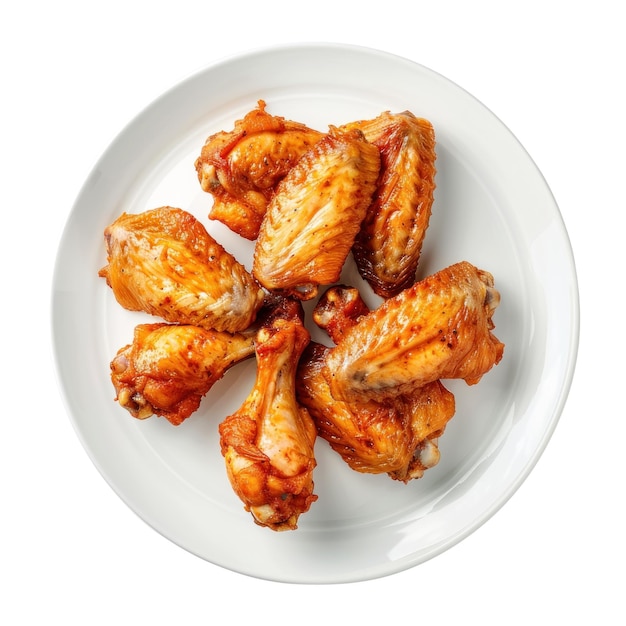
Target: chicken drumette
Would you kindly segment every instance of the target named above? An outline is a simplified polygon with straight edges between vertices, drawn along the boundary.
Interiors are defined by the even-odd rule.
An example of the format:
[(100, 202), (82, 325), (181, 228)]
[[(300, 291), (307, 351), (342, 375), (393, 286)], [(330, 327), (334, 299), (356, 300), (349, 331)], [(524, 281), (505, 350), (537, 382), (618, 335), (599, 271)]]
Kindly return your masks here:
[(303, 324), (299, 304), (287, 302), (263, 323), (256, 337), (257, 376), (253, 388), (239, 409), (219, 425), (221, 448), (231, 485), (257, 524), (278, 531), (295, 529), (300, 515), (308, 510), (317, 497), (313, 492), (313, 470), (316, 465), (314, 450), (316, 431), (313, 421), (307, 410), (298, 404), (295, 393), (295, 373), (299, 358), (311, 338)]
[(117, 401), (136, 418), (144, 419), (152, 415), (165, 416), (173, 425), (178, 425), (198, 409), (202, 398), (227, 370), (237, 363), (254, 355), (254, 333), (227, 333), (190, 325), (157, 324), (140, 324), (135, 328), (133, 343), (120, 349), (111, 363), (111, 379), (117, 393)]
[(268, 203), (276, 185), (296, 163), (300, 156), (322, 137), (323, 133), (309, 128), (303, 124), (270, 114), (265, 111), (265, 102), (260, 100), (257, 107), (235, 123), (234, 130), (218, 132), (207, 139), (195, 164), (202, 189), (213, 196), (214, 203), (209, 215), (210, 219), (219, 220), (235, 232), (250, 240), (256, 237)]

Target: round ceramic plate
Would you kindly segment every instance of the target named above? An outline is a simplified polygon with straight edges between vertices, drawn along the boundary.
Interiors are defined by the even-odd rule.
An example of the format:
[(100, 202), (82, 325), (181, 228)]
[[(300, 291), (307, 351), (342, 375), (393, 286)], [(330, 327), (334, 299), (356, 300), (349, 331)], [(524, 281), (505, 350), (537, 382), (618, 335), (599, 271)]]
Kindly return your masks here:
[[(176, 86), (142, 112), (120, 134), (92, 170), (70, 214), (58, 251), (53, 288), (53, 338), (59, 375), (69, 413), (78, 434), (91, 459), (114, 490), (151, 527), (186, 550), (225, 568), (269, 580), (309, 583), (331, 583), (372, 579), (412, 567), (446, 550), (480, 526), (508, 500), (535, 465), (558, 421), (572, 379), (578, 340), (578, 295), (573, 257), (560, 213), (542, 175), (512, 133), (476, 99), (447, 79), (411, 61), (375, 50), (341, 45), (298, 45), (266, 49), (220, 61)], [(156, 319), (122, 310), (97, 271), (106, 264), (103, 231), (122, 212), (136, 213), (167, 204), (193, 212), (223, 246), (250, 269), (253, 245), (207, 217), (213, 200), (199, 186), (193, 163), (208, 135), (227, 129), (264, 99), (269, 112), (324, 130), (329, 126), (374, 117), (384, 111), (410, 111), (433, 122), (437, 138), (437, 186), (431, 222), (424, 245), (418, 277), (422, 277), (463, 259), (493, 273), (502, 301), (494, 317), (496, 336), (506, 344), (504, 359), (474, 387), (455, 380), (445, 384), (456, 396), (457, 412), (440, 441), (441, 461), (421, 478), (406, 485), (382, 475), (364, 475), (352, 470), (320, 439), (316, 445), (315, 491), (319, 497), (294, 531), (278, 533), (257, 526), (229, 485), (219, 447), (218, 423), (242, 404), (255, 378), (254, 358), (233, 368), (208, 393), (197, 412), (177, 428), (162, 418), (135, 420), (115, 402), (108, 365), (119, 348), (131, 342), (135, 324)], [(348, 260), (342, 279), (366, 290)]]

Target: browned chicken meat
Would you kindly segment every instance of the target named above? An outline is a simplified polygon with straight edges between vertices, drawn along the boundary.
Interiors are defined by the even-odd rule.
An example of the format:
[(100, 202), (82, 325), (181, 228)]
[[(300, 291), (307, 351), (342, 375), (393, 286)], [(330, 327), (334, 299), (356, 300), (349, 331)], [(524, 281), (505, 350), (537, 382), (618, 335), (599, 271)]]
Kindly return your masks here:
[[(319, 435), (331, 445), (354, 470), (365, 473), (387, 473), (391, 478), (405, 482), (421, 477), (425, 471), (439, 462), (438, 438), (455, 412), (455, 397), (438, 381), (430, 383), (409, 394), (396, 396), (381, 402), (366, 399), (344, 402), (333, 398), (327, 381), (323, 373), (326, 357), (332, 349), (312, 342), (301, 359), (297, 375), (297, 399), (307, 408), (315, 420)], [(340, 343), (345, 333), (370, 311), (357, 289), (344, 286), (335, 286), (326, 291), (313, 310), (313, 318), (316, 324), (327, 331), (333, 342)]]
[(499, 292), (495, 289), (492, 275), (466, 262), (460, 262), (432, 275), (384, 302), (379, 308), (359, 318), (358, 322), (344, 333), (343, 337), (327, 356), (324, 373), (329, 383), (332, 395), (336, 400), (361, 401), (365, 398), (379, 400), (413, 392), (420, 387), (440, 379), (462, 378), (469, 384), (474, 384), (502, 358), (504, 346), (491, 332), (494, 327), (492, 316), (500, 301)]
[(111, 379), (117, 393), (117, 401), (136, 418), (145, 419), (152, 415), (165, 416), (173, 425), (179, 425), (198, 409), (202, 398), (211, 388), (233, 365), (254, 355), (254, 333), (227, 333), (189, 325), (157, 324), (140, 324), (135, 328), (133, 343), (120, 349), (111, 363)]
[(136, 214), (123, 214), (104, 230), (108, 263), (98, 274), (105, 278), (120, 305), (129, 310), (146, 312), (173, 323), (190, 324), (232, 332), (244, 330), (253, 322), (264, 300), (264, 292), (248, 271), (212, 237), (195, 217), (179, 208), (163, 207)]
[(276, 185), (295, 164), (302, 154), (324, 135), (300, 123), (266, 113), (265, 102), (260, 100), (257, 107), (235, 123), (234, 130), (219, 132), (208, 137), (195, 164), (196, 169), (202, 189), (213, 196), (214, 204), (209, 215), (210, 219), (219, 220), (235, 232), (250, 240), (256, 237), (269, 200)]
[(297, 379), (297, 392), (300, 403), (307, 408), (314, 419), (320, 436), (327, 441), (352, 469), (364, 473), (380, 474), (387, 473), (392, 479), (405, 482), (422, 477), (425, 470), (436, 465), (440, 458), (437, 440), (456, 411), (454, 397), (438, 380), (408, 394), (398, 396), (382, 402), (371, 400), (344, 402), (333, 398), (323, 372), (327, 355), (331, 349), (316, 343), (311, 343), (307, 349), (299, 367)]
[(279, 184), (270, 202), (256, 242), (252, 273), (263, 286), (270, 290), (278, 290), (303, 300), (313, 298), (319, 286), (333, 283), (337, 281), (374, 193), (380, 166), (379, 149), (366, 141), (360, 131), (344, 132), (331, 128), (329, 133), (304, 155)]
[(316, 462), (314, 454), (315, 426), (307, 410), (298, 404), (295, 393), (295, 374), (299, 358), (311, 339), (303, 324), (300, 314), (292, 315), (287, 306), (263, 324), (256, 337), (257, 377), (254, 386), (238, 411), (226, 418), (219, 427), (222, 454), (225, 459), (227, 474), (234, 490), (257, 524), (278, 531), (297, 529), (298, 517), (308, 510), (317, 497), (314, 493), (313, 472)]
[(355, 261), (361, 275), (378, 295), (385, 298), (395, 295), (413, 284), (425, 234), (429, 224), (435, 189), (435, 135), (431, 123), (407, 111), (397, 114), (386, 112), (374, 119), (350, 123), (341, 128), (362, 130), (367, 140), (379, 148), (381, 156), (381, 173), (375, 197), (367, 213), (355, 242), (353, 250)]

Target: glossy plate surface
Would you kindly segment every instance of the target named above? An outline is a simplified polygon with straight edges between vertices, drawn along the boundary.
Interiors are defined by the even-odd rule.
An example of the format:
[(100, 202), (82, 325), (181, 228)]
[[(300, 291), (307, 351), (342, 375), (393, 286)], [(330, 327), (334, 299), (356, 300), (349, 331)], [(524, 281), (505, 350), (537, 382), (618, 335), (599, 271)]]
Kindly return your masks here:
[[(413, 62), (379, 51), (349, 46), (320, 44), (275, 47), (226, 59), (185, 80), (152, 104), (124, 129), (95, 166), (72, 209), (58, 252), (53, 289), (53, 337), (59, 376), (71, 420), (87, 452), (108, 483), (131, 508), (155, 530), (190, 552), (226, 568), (269, 580), (308, 583), (335, 583), (375, 578), (412, 567), (448, 549), (486, 521), (508, 500), (533, 468), (555, 428), (572, 380), (578, 342), (578, 293), (572, 252), (559, 210), (539, 170), (511, 132), (475, 98), (445, 78)], [(131, 342), (135, 324), (156, 319), (122, 310), (97, 272), (106, 262), (102, 230), (124, 211), (134, 213), (164, 205), (178, 206), (195, 214), (224, 247), (250, 268), (253, 246), (207, 218), (212, 199), (199, 188), (193, 164), (208, 134), (229, 128), (258, 102), (265, 99), (268, 111), (325, 130), (329, 125), (374, 117), (384, 110), (412, 112), (433, 122), (437, 137), (437, 187), (431, 223), (425, 241), (419, 275), (424, 276), (463, 259), (493, 273), (503, 300), (495, 315), (495, 334), (507, 345), (503, 361), (474, 388), (453, 380), (445, 384), (456, 396), (457, 412), (440, 441), (441, 462), (421, 479), (404, 486), (385, 477), (354, 473), (321, 439), (316, 444), (318, 466), (314, 475), (318, 499), (293, 532), (276, 533), (255, 525), (229, 485), (219, 448), (218, 423), (241, 405), (254, 379), (254, 360), (235, 366), (206, 396), (199, 411), (176, 429), (164, 419), (135, 420), (115, 403), (108, 365), (119, 348)], [(348, 263), (342, 279), (362, 286), (355, 271)]]

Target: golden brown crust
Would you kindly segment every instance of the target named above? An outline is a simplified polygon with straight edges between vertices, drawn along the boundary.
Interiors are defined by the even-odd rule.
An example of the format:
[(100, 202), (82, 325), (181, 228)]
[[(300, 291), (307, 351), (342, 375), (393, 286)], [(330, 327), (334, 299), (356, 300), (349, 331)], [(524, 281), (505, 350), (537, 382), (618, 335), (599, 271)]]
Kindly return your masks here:
[(219, 425), (221, 448), (231, 485), (257, 524), (278, 531), (295, 529), (300, 515), (308, 510), (317, 497), (313, 492), (313, 470), (316, 465), (314, 446), (316, 435), (315, 426), (307, 410), (297, 403), (295, 392), (295, 373), (300, 356), (310, 340), (309, 334), (303, 325), (299, 314), (289, 315), (290, 307), (285, 307), (275, 316), (271, 314), (256, 336), (257, 375), (253, 388), (239, 409)]
[(234, 332), (246, 329), (253, 321), (264, 300), (264, 292), (245, 268), (212, 237), (195, 217), (179, 208), (162, 207), (134, 215), (124, 213), (104, 230), (108, 263), (98, 274), (105, 278), (120, 305), (129, 310), (146, 312), (173, 323), (194, 324), (207, 328)]
[(327, 285), (337, 281), (373, 195), (380, 166), (379, 149), (365, 141), (360, 131), (343, 132), (332, 128), (330, 133), (304, 154), (279, 185), (269, 205), (255, 245), (252, 273), (267, 290), (279, 290), (302, 299), (309, 299), (315, 296), (319, 285)]
[(376, 474), (387, 473), (392, 479), (407, 482), (421, 477), (425, 470), (436, 465), (439, 459), (437, 440), (456, 411), (454, 397), (438, 380), (406, 395), (401, 395), (384, 402), (364, 399), (344, 402), (333, 397), (324, 374), (325, 359), (331, 349), (319, 344), (311, 344), (300, 363), (297, 379), (298, 400), (306, 407), (314, 419), (320, 436), (327, 441), (351, 468), (358, 472)]
[(251, 111), (242, 119), (236, 121), (233, 130), (216, 133), (207, 139), (195, 164), (200, 184), (203, 190), (213, 195), (214, 204), (209, 215), (210, 219), (219, 220), (235, 232), (250, 240), (255, 239), (269, 201), (276, 185), (296, 163), (300, 156), (322, 137), (323, 133), (309, 128), (303, 124), (270, 114), (265, 111), (265, 102), (260, 100), (257, 108)]
[(431, 123), (407, 111), (399, 114), (384, 113), (372, 120), (349, 123), (345, 128), (359, 128), (367, 139), (379, 148), (381, 156), (381, 172), (375, 197), (368, 211), (354, 245), (353, 251), (356, 263), (361, 275), (378, 295), (385, 298), (393, 296), (413, 284), (426, 231), (429, 224), (434, 196), (436, 167), (435, 134)]
[(254, 355), (254, 336), (214, 331), (190, 325), (174, 325), (163, 323), (139, 324), (135, 329), (132, 343), (119, 350), (111, 365), (111, 377), (119, 404), (140, 420), (154, 415), (166, 417), (173, 425), (179, 425), (198, 409), (202, 398), (221, 377), (235, 364)]
[(340, 342), (327, 357), (325, 372), (334, 398), (353, 402), (364, 397), (380, 399), (405, 394), (436, 380), (450, 378), (465, 379), (468, 384), (474, 384), (502, 358), (504, 346), (491, 332), (494, 327), (492, 315), (499, 302), (499, 294), (495, 288), (492, 275), (462, 261), (432, 275), (384, 302), (379, 308), (360, 318), (357, 324), (347, 331)]

